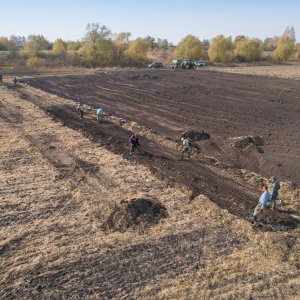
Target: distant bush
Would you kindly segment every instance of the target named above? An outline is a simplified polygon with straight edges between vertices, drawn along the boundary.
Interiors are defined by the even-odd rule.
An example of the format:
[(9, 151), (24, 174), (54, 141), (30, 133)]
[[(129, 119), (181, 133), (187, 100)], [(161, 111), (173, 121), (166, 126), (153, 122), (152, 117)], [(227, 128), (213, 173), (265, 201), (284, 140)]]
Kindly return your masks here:
[(42, 58), (35, 57), (31, 57), (27, 59), (26, 66), (29, 68), (38, 68), (46, 65), (46, 60)]

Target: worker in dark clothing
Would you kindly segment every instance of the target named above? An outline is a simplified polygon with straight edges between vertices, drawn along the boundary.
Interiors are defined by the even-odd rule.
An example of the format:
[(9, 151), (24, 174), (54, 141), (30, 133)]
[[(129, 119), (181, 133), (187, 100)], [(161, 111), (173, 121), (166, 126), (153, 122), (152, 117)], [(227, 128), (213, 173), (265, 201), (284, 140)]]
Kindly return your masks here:
[(280, 183), (278, 179), (276, 177), (272, 176), (270, 179), (272, 185), (270, 190), (271, 198), (269, 205), (272, 210), (274, 210), (276, 206), (276, 199), (278, 198), (278, 194), (280, 187)]
[(16, 87), (17, 81), (16, 76), (14, 76), (13, 81), (14, 87)]
[(139, 139), (139, 137), (134, 133), (133, 133), (129, 140), (130, 144), (130, 155), (132, 155), (135, 150), (136, 149), (140, 146)]

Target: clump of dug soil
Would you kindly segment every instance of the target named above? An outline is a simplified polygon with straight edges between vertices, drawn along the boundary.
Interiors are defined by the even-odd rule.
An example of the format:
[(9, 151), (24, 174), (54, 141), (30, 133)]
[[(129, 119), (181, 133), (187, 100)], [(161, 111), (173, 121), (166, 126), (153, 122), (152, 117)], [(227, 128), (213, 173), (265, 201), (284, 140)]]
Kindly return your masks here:
[(186, 131), (181, 134), (182, 137), (186, 137), (192, 140), (193, 141), (198, 141), (210, 139), (210, 134), (207, 133), (203, 131), (199, 131), (189, 130), (190, 131)]
[(103, 223), (102, 228), (105, 230), (110, 230), (124, 232), (130, 228), (146, 228), (156, 224), (160, 221), (160, 219), (168, 217), (167, 209), (159, 201), (155, 199), (145, 198), (132, 198), (134, 199), (122, 201), (120, 205), (115, 207), (109, 216), (107, 220)]
[(243, 136), (245, 137), (241, 137), (233, 138), (234, 143), (233, 144), (235, 147), (241, 150), (245, 150), (252, 146), (255, 146), (258, 152), (263, 152), (263, 149), (261, 148), (264, 144), (264, 141), (262, 137), (258, 136), (253, 137), (251, 136)]

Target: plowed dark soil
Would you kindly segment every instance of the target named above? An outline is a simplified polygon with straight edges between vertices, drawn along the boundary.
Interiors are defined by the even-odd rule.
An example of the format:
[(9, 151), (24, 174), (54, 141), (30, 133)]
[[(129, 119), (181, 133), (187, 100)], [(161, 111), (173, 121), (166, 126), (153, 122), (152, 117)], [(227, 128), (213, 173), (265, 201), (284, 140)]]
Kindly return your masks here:
[[(81, 76), (57, 76), (29, 79), (25, 83), (49, 92), (72, 99), (79, 97), (87, 104), (95, 108), (101, 104), (107, 112), (140, 123), (175, 141), (183, 130), (193, 129), (210, 133), (212, 137), (210, 141), (198, 142), (207, 155), (213, 155), (223, 162), (228, 163), (235, 167), (246, 167), (267, 176), (277, 174), (298, 180), (298, 166), (300, 139), (296, 129), (299, 123), (297, 116), (300, 110), (297, 93), (300, 89), (299, 82), (210, 72), (166, 71), (123, 71)], [(74, 105), (54, 105), (43, 99), (30, 100), (69, 127), (82, 131), (91, 138), (115, 153), (121, 154), (128, 159), (134, 159), (139, 163), (147, 166), (157, 176), (173, 185), (178, 184), (184, 185), (192, 191), (190, 200), (202, 193), (234, 215), (245, 218), (250, 216), (259, 196), (254, 186), (249, 186), (238, 178), (224, 174), (224, 170), (193, 160), (180, 161), (178, 152), (144, 138), (142, 142), (142, 153), (130, 158), (128, 151), (128, 140), (130, 132), (115, 124), (107, 122), (99, 126), (94, 119), (88, 118), (80, 120)], [(264, 145), (260, 152), (256, 147), (251, 147), (245, 151), (232, 146), (231, 137), (260, 135), (264, 141)], [(282, 159), (282, 148), (288, 145), (290, 150), (289, 155)], [(297, 223), (285, 223), (290, 227), (294, 227)], [(288, 92), (283, 98), (282, 91)], [(278, 159), (282, 161), (279, 167)]]
[[(295, 80), (223, 73), (209, 71), (167, 70), (142, 70), (140, 71), (121, 71), (100, 73), (95, 75), (71, 76), (55, 76), (31, 79), (26, 82), (43, 90), (70, 98), (81, 97), (85, 103), (95, 107), (99, 105), (103, 106), (105, 111), (117, 116), (133, 121), (166, 135), (174, 139), (178, 139), (179, 133), (185, 130), (203, 130), (212, 135), (213, 143), (202, 145), (204, 151), (225, 162), (233, 164), (237, 167), (250, 169), (267, 177), (274, 175), (282, 179), (287, 179), (300, 184), (300, 136), (299, 132), (300, 124), (300, 86), (299, 81)], [(241, 136), (257, 136), (261, 136), (264, 141), (263, 153), (257, 153), (256, 148), (251, 148), (244, 152), (237, 151), (230, 146), (230, 138)]]

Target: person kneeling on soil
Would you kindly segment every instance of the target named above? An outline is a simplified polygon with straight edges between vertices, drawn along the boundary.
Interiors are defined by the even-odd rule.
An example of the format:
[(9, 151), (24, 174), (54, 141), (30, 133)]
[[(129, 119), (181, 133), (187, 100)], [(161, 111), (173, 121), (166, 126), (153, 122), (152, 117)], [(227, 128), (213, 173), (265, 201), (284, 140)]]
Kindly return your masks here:
[(135, 150), (136, 149), (140, 146), (139, 139), (139, 137), (134, 133), (133, 133), (129, 140), (130, 144), (130, 155), (132, 155)]
[(280, 183), (278, 179), (276, 177), (272, 176), (270, 179), (272, 186), (270, 190), (271, 198), (269, 205), (271, 210), (274, 210), (276, 206), (276, 201), (278, 197), (278, 192), (280, 188)]
[(259, 221), (259, 222), (268, 221), (268, 218), (267, 213), (268, 205), (271, 199), (271, 194), (269, 193), (267, 184), (264, 183), (259, 189), (262, 193), (260, 197), (259, 202), (254, 211), (254, 222), (258, 222), (258, 217), (260, 214), (262, 215)]
[(100, 107), (99, 107), (96, 112), (97, 114), (97, 122), (100, 123), (103, 121), (103, 117), (104, 113), (102, 108)]
[(181, 139), (182, 143), (182, 147), (180, 159), (183, 159), (185, 154), (187, 154), (187, 157), (190, 158), (191, 150), (190, 142), (188, 138), (186, 137), (182, 137)]

